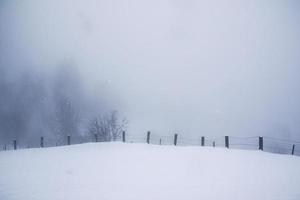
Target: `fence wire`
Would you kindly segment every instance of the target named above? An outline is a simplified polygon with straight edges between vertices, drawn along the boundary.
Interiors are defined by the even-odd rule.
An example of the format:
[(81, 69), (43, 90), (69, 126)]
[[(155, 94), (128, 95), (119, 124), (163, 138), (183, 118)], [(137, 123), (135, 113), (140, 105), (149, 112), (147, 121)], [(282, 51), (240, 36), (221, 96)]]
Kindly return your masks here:
[[(156, 133), (132, 134), (124, 133), (124, 139), (121, 135), (115, 138), (108, 138), (104, 139), (99, 137), (96, 135), (85, 135), (79, 136), (79, 135), (67, 137), (47, 137), (32, 139), (24, 139), (9, 141), (1, 140), (2, 151), (18, 149), (34, 148), (47, 147), (51, 147), (86, 143), (95, 142), (122, 141), (129, 143), (146, 143), (158, 145), (166, 145), (189, 146), (198, 146), (221, 147), (226, 148), (225, 136), (213, 137), (204, 136), (194, 137), (188, 137), (178, 134), (177, 134), (177, 139), (175, 142), (175, 135), (164, 135)], [(283, 139), (265, 136), (263, 139), (263, 151), (280, 154), (291, 154), (300, 156), (300, 141), (294, 141)], [(259, 136), (244, 137), (236, 136), (228, 136), (228, 147), (232, 149), (259, 150)]]

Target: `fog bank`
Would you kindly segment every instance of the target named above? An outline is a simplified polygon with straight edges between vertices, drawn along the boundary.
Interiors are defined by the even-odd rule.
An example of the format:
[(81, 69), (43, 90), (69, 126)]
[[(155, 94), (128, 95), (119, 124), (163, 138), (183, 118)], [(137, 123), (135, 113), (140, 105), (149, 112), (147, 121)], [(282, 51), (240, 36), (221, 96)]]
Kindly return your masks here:
[(79, 76), (80, 85), (73, 87), (75, 93), (77, 88), (99, 104), (100, 109), (117, 110), (129, 120), (129, 131), (136, 134), (143, 133), (148, 130), (163, 134), (178, 132), (187, 135), (269, 135), (300, 140), (300, 78), (300, 37), (300, 4), (295, 1), (261, 1), (257, 0), (246, 2), (233, 0), (219, 1), (185, 1), (171, 0), (137, 1), (80, 0), (46, 1), (31, 0), (25, 1), (9, 0), (0, 2), (0, 66), (10, 70), (1, 73), (1, 79), (19, 76), (24, 73), (33, 71), (46, 76), (53, 76), (66, 61), (75, 67)]

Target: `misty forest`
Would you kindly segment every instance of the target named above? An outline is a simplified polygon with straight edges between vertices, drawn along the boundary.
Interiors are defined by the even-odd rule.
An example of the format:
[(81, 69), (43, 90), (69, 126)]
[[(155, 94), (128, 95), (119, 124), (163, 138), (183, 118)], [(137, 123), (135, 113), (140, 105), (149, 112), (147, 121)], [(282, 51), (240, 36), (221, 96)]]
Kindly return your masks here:
[(67, 65), (63, 65), (53, 74), (48, 76), (31, 71), (13, 71), (7, 68), (1, 68), (0, 89), (1, 96), (0, 111), (0, 134), (1, 141), (8, 143), (14, 140), (20, 141), (25, 140), (27, 145), (36, 145), (38, 142), (38, 138), (42, 136), (57, 142), (61, 140), (64, 141), (68, 135), (74, 138), (87, 137), (94, 137), (94, 134), (99, 135), (99, 141), (109, 141), (119, 139), (121, 131), (125, 130), (127, 122), (124, 120), (119, 120), (117, 111), (114, 110), (110, 111), (100, 102), (94, 101), (91, 96), (87, 96), (83, 90), (80, 76), (74, 67)]

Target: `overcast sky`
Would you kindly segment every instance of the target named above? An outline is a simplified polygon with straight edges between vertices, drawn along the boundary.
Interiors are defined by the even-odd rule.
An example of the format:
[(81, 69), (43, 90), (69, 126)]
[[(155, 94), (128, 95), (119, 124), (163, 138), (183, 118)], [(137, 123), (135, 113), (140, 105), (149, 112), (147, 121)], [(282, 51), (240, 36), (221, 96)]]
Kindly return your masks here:
[(148, 130), (158, 133), (177, 133), (189, 135), (270, 135), (278, 137), (289, 137), (300, 140), (300, 3), (296, 0), (255, 0), (251, 1), (231, 0), (222, 1), (180, 0), (69, 0), (51, 0), (47, 1), (33, 0), (0, 0), (0, 65), (21, 71), (37, 70), (43, 73), (49, 73), (67, 60), (76, 65), (82, 75), (86, 90), (92, 93), (103, 94), (103, 98), (111, 102), (111, 107), (127, 117), (130, 123), (129, 131), (136, 133), (143, 133)]

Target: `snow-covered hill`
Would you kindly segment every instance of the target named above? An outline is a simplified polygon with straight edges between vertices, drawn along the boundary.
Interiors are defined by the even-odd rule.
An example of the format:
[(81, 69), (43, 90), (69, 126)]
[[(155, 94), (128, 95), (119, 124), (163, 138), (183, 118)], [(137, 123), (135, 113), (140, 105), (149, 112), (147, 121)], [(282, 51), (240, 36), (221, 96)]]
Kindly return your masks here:
[(167, 200), (184, 199), (189, 200), (210, 199), (215, 200), (220, 199), (227, 200), (296, 200), (300, 199), (300, 157), (274, 154), (256, 151), (232, 150), (207, 147), (181, 147), (140, 144), (106, 143), (91, 143), (87, 144), (39, 149), (28, 149), (24, 150), (0, 152), (0, 200), (7, 200)]

